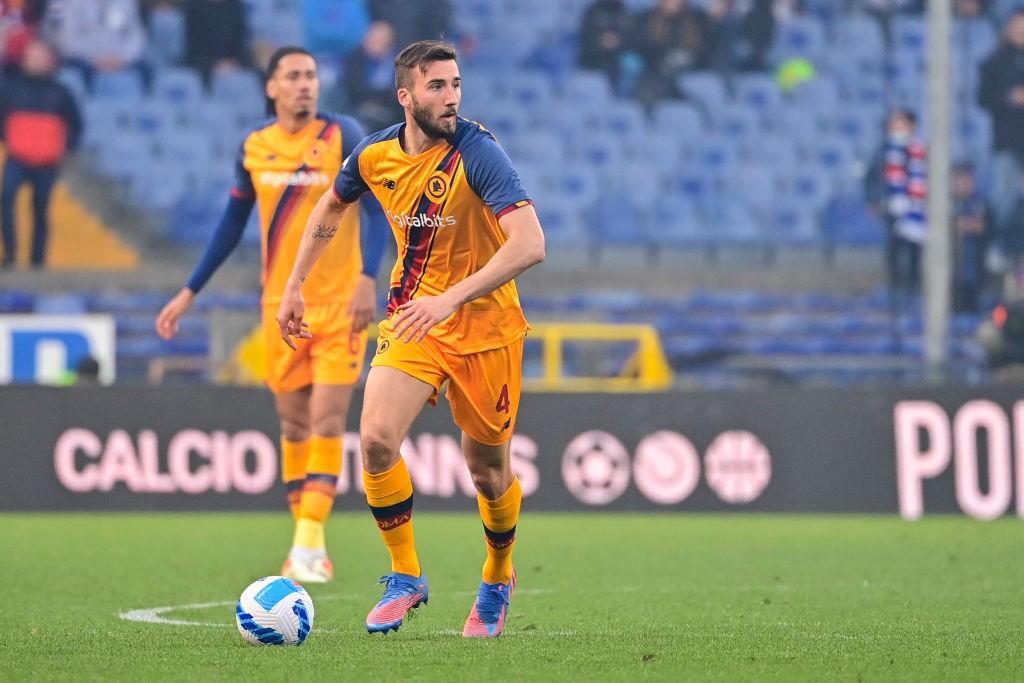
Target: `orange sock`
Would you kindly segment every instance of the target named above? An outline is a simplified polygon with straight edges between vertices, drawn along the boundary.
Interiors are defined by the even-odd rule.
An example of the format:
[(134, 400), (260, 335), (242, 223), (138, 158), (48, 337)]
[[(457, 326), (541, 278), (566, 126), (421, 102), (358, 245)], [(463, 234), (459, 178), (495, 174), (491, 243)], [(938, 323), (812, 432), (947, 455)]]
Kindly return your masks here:
[(421, 570), (415, 547), (412, 519), (413, 503), (413, 487), (404, 459), (400, 458), (394, 467), (380, 474), (362, 473), (368, 502), (392, 561), (392, 571), (419, 577)]
[(342, 462), (342, 446), (341, 437), (329, 437), (314, 435), (309, 441), (309, 457), (305, 479), (302, 488), (300, 506), (293, 545), (310, 548), (321, 549), (325, 547), (324, 534), (324, 525), (332, 509)]
[(489, 500), (478, 493), (478, 504), (485, 534), (487, 556), (482, 573), (483, 581), (489, 583), (509, 583), (513, 573), (512, 554), (515, 541), (515, 533), (522, 502), (522, 490), (518, 479), (514, 478), (508, 490), (495, 500)]
[(307, 462), (310, 454), (310, 440), (296, 441), (290, 441), (282, 436), (281, 441), (282, 467), (282, 478), (287, 490), (287, 499), (294, 519), (298, 521), (302, 488), (306, 473)]

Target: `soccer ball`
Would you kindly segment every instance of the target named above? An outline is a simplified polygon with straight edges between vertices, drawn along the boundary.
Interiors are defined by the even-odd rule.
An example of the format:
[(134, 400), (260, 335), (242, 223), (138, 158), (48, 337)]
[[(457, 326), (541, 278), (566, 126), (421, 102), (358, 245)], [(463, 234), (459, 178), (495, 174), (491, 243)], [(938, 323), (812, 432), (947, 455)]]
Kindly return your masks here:
[(236, 605), (236, 624), (243, 638), (251, 645), (301, 645), (308, 636), (312, 628), (314, 613), (313, 601), (302, 586), (290, 579), (278, 576), (270, 576), (259, 579), (248, 586), (243, 592)]

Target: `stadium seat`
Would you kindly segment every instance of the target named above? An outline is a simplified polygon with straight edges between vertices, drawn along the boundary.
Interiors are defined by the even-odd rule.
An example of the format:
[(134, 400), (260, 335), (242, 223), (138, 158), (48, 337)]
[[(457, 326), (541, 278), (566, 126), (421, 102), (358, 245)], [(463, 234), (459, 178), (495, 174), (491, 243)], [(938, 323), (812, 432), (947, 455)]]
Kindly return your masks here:
[(175, 125), (175, 111), (166, 103), (162, 103), (151, 100), (144, 100), (132, 109), (131, 129), (139, 133), (154, 136), (162, 135)]
[(851, 16), (847, 16), (836, 22), (834, 28), (837, 51), (846, 57), (850, 55), (880, 55), (884, 53), (886, 48), (884, 36), (879, 21), (874, 18), (860, 14), (856, 14)]
[(768, 208), (768, 225), (767, 236), (769, 241), (778, 244), (800, 245), (816, 243), (820, 238), (817, 222), (813, 211), (809, 210), (801, 203), (790, 201), (782, 201)]
[(548, 103), (553, 98), (551, 81), (547, 76), (541, 73), (520, 70), (506, 76), (504, 91), (505, 96), (516, 103), (519, 108), (540, 108), (547, 107)]
[(788, 58), (806, 58), (813, 61), (824, 53), (826, 42), (825, 29), (821, 22), (815, 18), (808, 16), (793, 16), (778, 23), (770, 52), (774, 62), (779, 63)]
[(896, 49), (901, 51), (905, 50), (923, 54), (927, 48), (927, 32), (925, 20), (920, 17), (905, 15), (899, 15), (893, 19), (891, 27), (893, 44)]
[(697, 72), (682, 75), (678, 80), (677, 85), (686, 98), (703, 107), (705, 111), (712, 115), (726, 103), (728, 95), (724, 82), (718, 74), (713, 72)]
[(679, 246), (701, 245), (709, 241), (703, 230), (699, 209), (694, 203), (681, 198), (667, 197), (651, 204), (647, 216), (646, 235), (648, 241), (656, 245)]
[(202, 83), (197, 73), (189, 69), (179, 68), (160, 70), (154, 78), (153, 87), (153, 95), (160, 101), (180, 106), (194, 106), (203, 98), (203, 90)]
[(607, 77), (603, 73), (584, 71), (579, 71), (571, 75), (564, 87), (563, 98), (574, 106), (580, 111), (607, 106), (613, 98), (611, 87)]
[(832, 184), (830, 179), (823, 177), (818, 173), (811, 171), (801, 171), (789, 179), (789, 186), (787, 195), (794, 200), (801, 203), (814, 211), (820, 210), (828, 201), (832, 194)]
[(704, 120), (700, 113), (693, 105), (680, 102), (665, 102), (657, 104), (653, 112), (653, 126), (663, 136), (675, 139), (697, 140), (703, 138), (705, 131)]
[(254, 72), (245, 70), (238, 71), (216, 72), (212, 76), (211, 93), (215, 99), (234, 104), (239, 104), (247, 109), (254, 107), (260, 109), (265, 97), (262, 83), (259, 78)]
[(649, 123), (640, 105), (631, 101), (617, 101), (609, 106), (604, 113), (606, 127), (610, 134), (626, 142), (633, 141), (642, 136)]
[(757, 137), (761, 131), (760, 119), (755, 109), (745, 106), (736, 104), (726, 106), (715, 115), (714, 125), (718, 134), (740, 143), (746, 140)]
[(780, 105), (782, 97), (779, 87), (773, 78), (767, 75), (755, 74), (748, 74), (737, 77), (734, 85), (736, 102), (745, 107), (749, 107), (763, 114), (767, 110), (772, 110)]
[(100, 72), (96, 74), (93, 84), (93, 91), (94, 97), (101, 98), (123, 100), (137, 100), (143, 96), (143, 86), (142, 79), (139, 73), (133, 70), (124, 70), (112, 72)]

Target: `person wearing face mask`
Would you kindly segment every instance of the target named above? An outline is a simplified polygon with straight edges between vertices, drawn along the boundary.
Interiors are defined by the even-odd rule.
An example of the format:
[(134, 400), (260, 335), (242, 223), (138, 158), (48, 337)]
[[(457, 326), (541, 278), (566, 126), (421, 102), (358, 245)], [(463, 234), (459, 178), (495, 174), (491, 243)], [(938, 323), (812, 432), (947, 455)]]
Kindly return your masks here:
[(927, 152), (925, 144), (917, 135), (917, 116), (912, 111), (899, 109), (891, 112), (888, 118), (886, 138), (871, 164), (866, 180), (866, 195), (874, 211), (883, 221), (887, 228), (886, 267), (890, 290), (897, 300), (904, 299), (919, 290), (921, 255), (927, 232), (926, 212), (927, 194)]

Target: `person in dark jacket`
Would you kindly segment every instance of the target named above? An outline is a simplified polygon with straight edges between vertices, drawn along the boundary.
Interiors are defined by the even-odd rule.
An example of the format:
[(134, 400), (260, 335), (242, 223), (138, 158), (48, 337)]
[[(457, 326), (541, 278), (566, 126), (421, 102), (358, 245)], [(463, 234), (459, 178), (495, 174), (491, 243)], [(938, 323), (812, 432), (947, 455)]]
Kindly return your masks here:
[(248, 41), (249, 37), (245, 6), (241, 0), (188, 0), (184, 5), (186, 41), (185, 59), (186, 65), (198, 70), (205, 81), (209, 82), (212, 72), (225, 71), (249, 67), (252, 62)]
[(76, 148), (81, 132), (81, 119), (71, 92), (54, 78), (56, 55), (48, 45), (40, 41), (34, 41), (27, 46), (22, 58), (21, 71), (8, 77), (0, 91), (0, 137), (5, 147), (6, 155), (0, 199), (0, 223), (2, 227), (3, 247), (2, 266), (13, 266), (16, 250), (15, 199), (18, 189), (25, 184), (31, 184), (33, 192), (34, 235), (31, 252), (31, 263), (35, 268), (44, 265), (48, 232), (48, 210), (50, 197), (61, 163), (69, 152)]
[(622, 59), (628, 49), (632, 31), (632, 18), (629, 8), (624, 0), (597, 0), (584, 11), (579, 33), (580, 37), (578, 63), (579, 68), (604, 72), (614, 87), (618, 88), (621, 76)]
[[(1008, 19), (1002, 43), (980, 68), (979, 104), (991, 113), (993, 128), (993, 150), (991, 200), (996, 232), (996, 248), (1000, 253), (996, 256), (1005, 256), (1013, 239), (1011, 234), (1015, 226), (1010, 226), (1010, 217), (1019, 199), (1021, 174), (1024, 167), (1024, 10), (1017, 10)], [(1005, 258), (995, 258), (997, 262)]]

